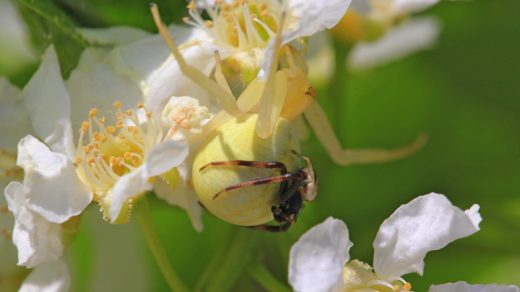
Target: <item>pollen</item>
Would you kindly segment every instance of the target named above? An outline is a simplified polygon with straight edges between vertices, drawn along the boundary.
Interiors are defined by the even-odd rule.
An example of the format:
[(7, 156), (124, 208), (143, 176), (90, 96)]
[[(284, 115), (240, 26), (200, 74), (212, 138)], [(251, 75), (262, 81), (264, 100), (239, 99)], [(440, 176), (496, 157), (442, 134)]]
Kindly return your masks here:
[[(88, 120), (81, 124), (79, 139), (77, 146), (75, 162), (77, 166), (77, 173), (81, 180), (90, 187), (94, 194), (94, 199), (104, 206), (103, 210), (108, 210), (105, 205), (111, 203), (111, 198), (107, 197), (113, 187), (120, 177), (141, 166), (145, 156), (152, 148), (158, 139), (162, 139), (162, 132), (160, 124), (153, 119), (151, 113), (146, 110), (144, 104), (138, 104), (136, 109), (123, 110), (121, 102), (117, 101), (112, 104), (116, 110), (114, 117), (98, 118), (99, 110), (94, 108), (89, 111)], [(145, 124), (138, 116), (143, 113), (149, 118)], [(107, 214), (103, 215), (108, 218)]]
[(96, 117), (98, 113), (98, 109), (96, 108), (92, 108), (89, 112), (89, 117), (92, 118)]
[(411, 283), (407, 282), (405, 284), (404, 282), (403, 289), (407, 291), (411, 291), (412, 287)]
[(278, 30), (279, 25), (278, 21), (281, 11), (283, 11), (283, 4), (275, 0), (235, 0), (233, 1), (215, 1), (213, 6), (205, 5), (205, 9), (210, 19), (205, 19), (197, 9), (196, 3), (192, 0), (188, 6), (190, 17), (182, 20), (187, 24), (201, 28), (211, 35), (214, 39), (225, 45), (234, 47), (241, 50), (246, 50), (266, 47), (271, 37), (275, 35)]

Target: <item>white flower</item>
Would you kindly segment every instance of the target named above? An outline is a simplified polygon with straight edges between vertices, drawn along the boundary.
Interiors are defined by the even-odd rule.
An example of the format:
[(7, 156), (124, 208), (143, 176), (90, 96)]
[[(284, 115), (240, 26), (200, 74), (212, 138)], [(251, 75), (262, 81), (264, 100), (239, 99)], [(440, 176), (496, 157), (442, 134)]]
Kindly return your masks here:
[[(366, 69), (401, 58), (417, 51), (431, 48), (436, 42), (440, 29), (440, 25), (436, 19), (431, 17), (416, 17), (409, 20), (402, 20), (408, 15), (422, 11), (438, 3), (438, 0), (354, 0), (352, 4), (351, 9), (345, 18), (345, 23), (343, 29), (350, 30), (347, 34), (351, 34), (350, 38), (361, 40), (352, 50), (348, 57), (347, 64), (350, 69)], [(345, 26), (350, 24), (350, 28)]]
[(64, 262), (59, 260), (53, 262), (39, 265), (28, 275), (19, 289), (19, 292), (65, 292), (70, 290), (70, 277), (68, 268)]
[[(273, 58), (269, 57), (273, 54), (275, 35), (281, 33), (283, 46), (297, 39), (310, 36), (326, 29), (332, 28), (345, 14), (351, 0), (314, 1), (310, 0), (290, 0), (281, 2), (276, 0), (258, 0), (245, 2), (237, 0), (229, 1), (212, 1), (198, 0), (196, 6), (193, 0), (189, 6), (191, 19), (186, 22), (201, 30), (205, 31), (210, 39), (220, 47), (224, 56), (233, 55), (235, 60), (241, 65), (255, 72), (259, 71), (259, 78), (265, 78)], [(205, 21), (197, 10), (197, 6), (204, 7), (211, 19), (210, 21)], [(283, 12), (285, 16), (285, 23), (281, 23)]]
[(518, 287), (511, 285), (497, 285), (493, 284), (487, 285), (471, 285), (465, 282), (457, 282), (455, 283), (450, 283), (439, 285), (433, 285), (429, 287), (429, 292), (519, 292), (520, 290)]
[(291, 248), (289, 266), (289, 281), (296, 291), (367, 291), (365, 289), (376, 289), (392, 291), (405, 291), (411, 289), (411, 284), (400, 277), (412, 271), (422, 275), (424, 263), (423, 259), (429, 251), (441, 249), (454, 240), (468, 236), (478, 231), (481, 218), (478, 212), (479, 206), (474, 204), (470, 209), (463, 211), (452, 205), (446, 197), (442, 195), (433, 193), (416, 198), (407, 204), (400, 207), (381, 225), (374, 242), (374, 268), (357, 260), (350, 260), (348, 251), (352, 245), (348, 238), (348, 230), (345, 224), (340, 220), (331, 218), (307, 231)]

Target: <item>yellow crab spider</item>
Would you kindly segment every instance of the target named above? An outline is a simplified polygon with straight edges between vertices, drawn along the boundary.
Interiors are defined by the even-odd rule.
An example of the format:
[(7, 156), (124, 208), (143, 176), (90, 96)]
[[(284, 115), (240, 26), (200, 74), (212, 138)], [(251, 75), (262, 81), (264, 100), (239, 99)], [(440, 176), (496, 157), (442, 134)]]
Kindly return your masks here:
[[(295, 57), (290, 46), (282, 46), (282, 30), (285, 19), (285, 13), (281, 13), (278, 32), (276, 33), (272, 52), (270, 57), (271, 61), (265, 80), (257, 78), (252, 80), (237, 98), (233, 95), (222, 71), (219, 53), (215, 52), (216, 63), (215, 72), (215, 81), (187, 63), (162, 22), (157, 5), (151, 4), (152, 15), (160, 34), (176, 59), (182, 72), (210, 94), (219, 100), (223, 110), (216, 115), (205, 127), (202, 137), (231, 119), (247, 114), (258, 114), (256, 133), (261, 138), (267, 138), (271, 136), (275, 125), (280, 117), (284, 118), (291, 122), (303, 115), (332, 160), (339, 165), (344, 165), (368, 163), (379, 163), (402, 158), (410, 155), (422, 147), (426, 141), (426, 135), (420, 135), (412, 144), (396, 149), (343, 149), (324, 111), (316, 101), (316, 93), (306, 77), (305, 69), (295, 65)], [(279, 65), (280, 51), (284, 54), (288, 68), (278, 69)]]

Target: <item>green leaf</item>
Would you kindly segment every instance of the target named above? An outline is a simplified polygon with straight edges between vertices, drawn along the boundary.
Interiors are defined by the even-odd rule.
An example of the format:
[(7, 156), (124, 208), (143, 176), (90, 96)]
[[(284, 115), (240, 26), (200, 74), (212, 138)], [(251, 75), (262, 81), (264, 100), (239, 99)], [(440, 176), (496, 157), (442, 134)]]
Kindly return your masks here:
[(31, 33), (32, 40), (36, 49), (42, 54), (48, 46), (52, 44), (55, 46), (59, 61), (63, 77), (67, 78), (78, 63), (81, 53), (89, 44), (76, 30), (74, 23), (68, 19), (64, 12), (60, 10), (49, 0), (18, 0), (18, 4), (20, 11), (26, 22)]

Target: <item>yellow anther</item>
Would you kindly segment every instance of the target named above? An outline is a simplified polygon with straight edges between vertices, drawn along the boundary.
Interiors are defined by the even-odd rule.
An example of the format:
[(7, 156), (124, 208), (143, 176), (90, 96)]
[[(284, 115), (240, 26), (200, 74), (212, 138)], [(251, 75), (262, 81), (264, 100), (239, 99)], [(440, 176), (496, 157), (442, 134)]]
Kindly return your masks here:
[(127, 116), (133, 116), (133, 111), (131, 110), (127, 110), (126, 113)]
[(192, 0), (187, 6), (188, 9), (193, 12), (196, 11), (197, 6), (195, 2), (195, 1)]
[(112, 134), (114, 134), (116, 130), (114, 126), (108, 126), (106, 129), (107, 133)]
[(91, 158), (87, 160), (87, 163), (92, 164), (95, 162), (95, 158)]
[(133, 133), (138, 133), (138, 128), (135, 126), (128, 126), (128, 128), (127, 128), (129, 132), (135, 134)]
[(134, 154), (130, 152), (126, 152), (123, 154), (123, 158), (126, 160), (131, 160), (133, 155)]
[(403, 289), (407, 291), (411, 291), (412, 287), (411, 283), (407, 282), (405, 284), (404, 282)]
[(205, 22), (205, 26), (208, 28), (212, 28), (213, 26), (213, 22), (210, 20), (206, 20)]
[(106, 120), (106, 118), (104, 117), (102, 117), (98, 119), (101, 124), (104, 124)]
[(150, 112), (146, 112), (146, 115), (147, 119), (151, 119), (152, 115), (152, 113)]
[(89, 154), (88, 153), (90, 149), (90, 146), (89, 148), (90, 145), (86, 145), (88, 146), (83, 146), (83, 151), (85, 154)]
[(92, 108), (89, 112), (89, 117), (93, 118), (94, 117), (98, 114), (98, 109), (96, 108)]
[(80, 128), (80, 132), (85, 132), (89, 129), (90, 125), (88, 122), (84, 121), (84, 123), (83, 121)]
[(401, 286), (396, 284), (396, 286), (395, 284), (392, 288), (392, 291), (397, 291), (395, 292), (400, 291), (401, 291)]
[(97, 132), (93, 134), (93, 139), (98, 142), (100, 142), (104, 141), (104, 135), (98, 132)]
[(115, 101), (113, 105), (116, 109), (120, 109), (121, 107), (121, 102), (119, 101)]
[(144, 103), (138, 103), (137, 106), (137, 108), (142, 109), (145, 107)]
[(75, 163), (76, 164), (80, 164), (84, 161), (83, 160), (82, 158), (78, 156), (77, 158), (76, 156)]
[(120, 129), (124, 127), (124, 125), (122, 121), (118, 121), (116, 125), (117, 128)]

